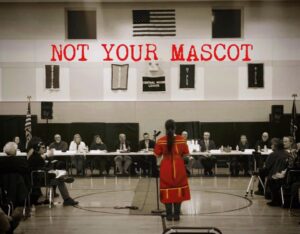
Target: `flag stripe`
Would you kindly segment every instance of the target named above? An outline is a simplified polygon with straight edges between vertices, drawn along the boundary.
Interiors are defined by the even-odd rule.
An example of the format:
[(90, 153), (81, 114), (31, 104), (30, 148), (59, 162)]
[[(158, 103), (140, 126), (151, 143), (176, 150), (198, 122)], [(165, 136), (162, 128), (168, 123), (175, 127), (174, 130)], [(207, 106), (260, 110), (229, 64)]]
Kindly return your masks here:
[(153, 25), (150, 25), (146, 26), (133, 26), (133, 28), (146, 28), (144, 27), (151, 28), (176, 28), (176, 26), (161, 26)]
[(153, 22), (155, 20), (173, 20), (172, 23), (174, 21), (175, 23), (175, 17), (150, 17), (151, 22)]
[(133, 37), (142, 36), (176, 36), (176, 34), (137, 34), (132, 36), (135, 36)]
[(135, 30), (132, 32), (176, 32), (176, 30)]

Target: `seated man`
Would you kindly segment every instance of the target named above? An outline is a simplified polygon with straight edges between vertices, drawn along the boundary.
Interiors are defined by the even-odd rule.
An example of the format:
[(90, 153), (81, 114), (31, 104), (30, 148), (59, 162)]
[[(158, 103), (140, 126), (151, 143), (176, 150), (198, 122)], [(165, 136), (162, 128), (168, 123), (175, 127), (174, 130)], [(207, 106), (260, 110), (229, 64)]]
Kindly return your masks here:
[[(187, 174), (190, 175), (191, 173), (192, 168), (195, 161), (194, 157), (193, 157), (189, 155), (185, 157), (184, 156), (184, 161), (186, 169)], [(188, 132), (186, 131), (182, 131), (181, 135), (185, 140), (186, 142), (188, 139)]]
[[(53, 150), (58, 150), (64, 152), (66, 152), (68, 149), (68, 144), (64, 141), (62, 141), (61, 136), (59, 134), (55, 134), (54, 137), (54, 142), (52, 142), (49, 146), (49, 151), (53, 153), (52, 149)], [(65, 170), (67, 169), (65, 161), (60, 160), (55, 163), (55, 168), (53, 169)], [(56, 186), (54, 186), (54, 197), (58, 197), (59, 196), (56, 192)]]
[[(73, 138), (73, 140), (70, 144), (69, 149), (70, 151), (74, 151), (77, 153), (85, 153), (87, 150), (86, 145), (82, 140), (80, 134), (75, 134)], [(77, 171), (77, 175), (84, 175), (84, 157), (80, 155), (75, 155), (72, 159), (72, 164), (76, 166), (75, 167)]]
[[(230, 168), (231, 176), (238, 176), (241, 168), (243, 167), (244, 171), (244, 175), (247, 176), (249, 175), (249, 163), (251, 158), (245, 155), (241, 155), (239, 156), (232, 156), (230, 159)], [(238, 150), (243, 152), (244, 151), (247, 149), (249, 149), (249, 144), (246, 135), (241, 135), (240, 138), (240, 140), (237, 146), (238, 146)]]
[[(155, 156), (144, 156), (139, 158), (138, 163), (139, 163), (143, 173), (143, 175), (147, 175), (146, 171), (149, 170), (148, 175), (150, 175), (150, 167), (151, 165), (152, 176), (157, 170), (156, 164), (156, 160)], [(143, 136), (143, 141), (142, 139), (139, 143), (139, 151), (143, 151), (147, 152), (149, 151), (153, 151), (153, 150), (155, 146), (155, 141), (150, 139), (150, 137), (149, 133), (144, 133)]]
[[(123, 174), (129, 175), (129, 168), (132, 162), (132, 158), (130, 156), (126, 155), (119, 155), (114, 158), (117, 170), (117, 174)], [(120, 134), (119, 135), (119, 140), (116, 144), (115, 148), (117, 152), (123, 153), (130, 152), (130, 142), (126, 140), (126, 135), (122, 133)], [(123, 165), (123, 161), (124, 163), (124, 168)]]
[(255, 146), (255, 150), (260, 151), (266, 149), (264, 148), (270, 149), (271, 147), (271, 143), (269, 139), (269, 135), (268, 132), (263, 132), (260, 140), (257, 141)]
[[(213, 149), (216, 149), (216, 146), (213, 140), (210, 140), (210, 133), (208, 132), (204, 132), (203, 136), (203, 140), (201, 140), (200, 139), (199, 144), (201, 148), (201, 152), (208, 152)], [(213, 174), (212, 170), (216, 162), (216, 158), (213, 156), (209, 156), (202, 158), (202, 160), (201, 161), (204, 168), (204, 175), (208, 175), (212, 176)]]
[[(28, 163), (31, 171), (38, 170), (44, 170), (48, 171), (48, 169), (45, 160), (45, 144), (42, 142), (40, 142), (35, 145), (33, 145), (34, 152), (33, 153), (28, 159)], [(65, 183), (71, 183), (75, 180), (74, 179), (70, 177), (62, 177), (56, 178), (55, 174), (49, 173), (49, 177), (50, 175), (52, 177), (51, 182), (50, 180), (51, 185), (56, 185), (58, 188), (64, 201), (63, 204), (65, 206), (73, 206), (78, 204), (78, 202), (72, 199), (70, 196), (66, 186)]]
[[(108, 176), (110, 168), (111, 165), (109, 160), (110, 158), (106, 156), (96, 156), (96, 157), (92, 159), (92, 166), (91, 164), (92, 169), (95, 168), (99, 169), (99, 173), (101, 176), (105, 169), (106, 171)], [(107, 152), (107, 148), (106, 146), (99, 135), (95, 135), (94, 138), (94, 140), (90, 146), (90, 150), (98, 150)]]
[(62, 141), (61, 136), (59, 134), (55, 134), (54, 137), (54, 142), (52, 142), (49, 146), (50, 151), (51, 149), (58, 150), (64, 152), (66, 152), (68, 149), (68, 144), (64, 141)]

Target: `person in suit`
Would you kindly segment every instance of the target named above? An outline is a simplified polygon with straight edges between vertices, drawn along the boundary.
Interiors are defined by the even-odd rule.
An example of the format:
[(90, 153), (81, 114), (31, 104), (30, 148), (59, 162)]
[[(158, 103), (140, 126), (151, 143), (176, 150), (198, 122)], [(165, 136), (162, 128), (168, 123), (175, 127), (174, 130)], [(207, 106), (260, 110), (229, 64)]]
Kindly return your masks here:
[[(99, 169), (99, 174), (102, 175), (102, 173), (106, 170), (108, 176), (110, 167), (109, 162), (109, 158), (106, 156), (99, 156), (92, 159), (92, 168), (96, 168)], [(99, 150), (105, 152), (107, 152), (107, 148), (105, 144), (103, 142), (99, 134), (94, 136), (94, 141), (92, 142), (90, 146), (90, 150)]]
[[(81, 137), (80, 134), (75, 134), (73, 138), (73, 140), (70, 144), (69, 149), (70, 151), (74, 151), (78, 153), (84, 153), (87, 151), (86, 144), (83, 142)], [(72, 158), (72, 164), (76, 166), (75, 167), (77, 171), (77, 175), (83, 175), (84, 173), (84, 160), (83, 156), (79, 155), (77, 155)]]
[[(116, 166), (117, 170), (117, 174), (122, 174), (129, 175), (129, 168), (132, 163), (132, 159), (130, 156), (126, 155), (117, 155), (114, 159)], [(122, 153), (126, 153), (130, 152), (131, 149), (130, 142), (126, 140), (126, 136), (124, 133), (120, 133), (122, 134), (119, 134), (119, 139), (115, 146), (116, 151)], [(124, 167), (123, 165), (124, 162)]]
[[(216, 146), (214, 141), (210, 139), (210, 132), (207, 132), (207, 131), (203, 133), (203, 140), (200, 140), (199, 143), (201, 151), (202, 152), (208, 152), (213, 149), (216, 149)], [(216, 158), (212, 156), (209, 156), (202, 158), (201, 162), (204, 168), (204, 175), (208, 175), (212, 176), (213, 174), (212, 170), (216, 162)]]
[[(150, 167), (151, 165), (151, 170), (148, 171), (148, 175), (153, 175), (156, 170), (157, 170), (156, 165), (156, 158), (153, 156), (143, 156), (139, 158), (138, 163), (139, 165), (140, 163), (140, 167), (142, 170), (142, 174), (145, 175), (147, 174), (147, 171)], [(139, 151), (144, 151), (146, 152), (153, 151), (155, 146), (155, 141), (150, 139), (150, 137), (149, 133), (145, 132), (143, 135), (143, 141), (142, 139), (139, 143)], [(153, 173), (150, 173), (151, 172)]]

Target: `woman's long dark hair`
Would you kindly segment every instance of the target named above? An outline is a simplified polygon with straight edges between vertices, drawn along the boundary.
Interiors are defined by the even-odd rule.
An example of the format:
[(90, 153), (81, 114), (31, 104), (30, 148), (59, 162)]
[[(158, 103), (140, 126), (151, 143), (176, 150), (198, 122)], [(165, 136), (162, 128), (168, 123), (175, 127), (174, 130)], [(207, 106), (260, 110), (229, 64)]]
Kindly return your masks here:
[(170, 119), (165, 122), (165, 126), (167, 138), (167, 146), (168, 152), (172, 152), (172, 147), (174, 143), (174, 137), (176, 126), (175, 121), (171, 119)]

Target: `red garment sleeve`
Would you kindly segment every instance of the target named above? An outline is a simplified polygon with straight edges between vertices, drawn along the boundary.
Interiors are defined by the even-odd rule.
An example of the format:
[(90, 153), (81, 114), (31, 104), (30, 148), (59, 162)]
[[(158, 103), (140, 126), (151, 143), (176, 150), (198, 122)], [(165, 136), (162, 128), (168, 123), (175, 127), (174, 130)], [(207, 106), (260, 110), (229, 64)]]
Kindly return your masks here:
[(185, 156), (189, 154), (189, 152), (188, 145), (185, 143), (184, 142), (181, 146), (182, 150), (182, 155)]
[(154, 155), (157, 156), (161, 156), (163, 152), (163, 149), (161, 144), (157, 143), (156, 144), (154, 150)]

